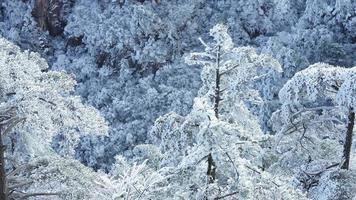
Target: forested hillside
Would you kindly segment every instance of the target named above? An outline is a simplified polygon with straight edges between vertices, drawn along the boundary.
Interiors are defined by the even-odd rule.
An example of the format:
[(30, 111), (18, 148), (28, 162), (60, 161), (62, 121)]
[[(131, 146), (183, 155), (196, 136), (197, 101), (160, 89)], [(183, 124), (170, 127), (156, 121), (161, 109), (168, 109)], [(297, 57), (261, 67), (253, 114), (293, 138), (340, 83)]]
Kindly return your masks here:
[(353, 141), (356, 101), (356, 1), (352, 0), (93, 0), (0, 0), (0, 163), (0, 199), (109, 199), (238, 199), (261, 200), (268, 199), (287, 200), (302, 199), (325, 200), (341, 200), (356, 199), (356, 153)]

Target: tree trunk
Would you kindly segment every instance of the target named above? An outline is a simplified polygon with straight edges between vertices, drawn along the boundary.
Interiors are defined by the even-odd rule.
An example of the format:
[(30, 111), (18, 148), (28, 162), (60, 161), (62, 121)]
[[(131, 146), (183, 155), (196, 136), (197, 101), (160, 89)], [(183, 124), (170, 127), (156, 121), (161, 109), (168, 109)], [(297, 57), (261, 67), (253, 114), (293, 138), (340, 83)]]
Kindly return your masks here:
[(6, 179), (5, 161), (5, 148), (6, 150), (4, 143), (3, 145), (2, 136), (2, 126), (0, 126), (0, 199), (3, 200), (8, 200), (8, 195)]
[(209, 184), (214, 182), (216, 178), (216, 166), (211, 153), (209, 153), (208, 158), (208, 167), (207, 171), (208, 181)]
[(215, 117), (218, 118), (219, 118), (219, 104), (221, 99), (220, 94), (221, 90), (220, 89), (220, 77), (221, 79), (220, 70), (220, 47), (219, 45), (217, 54), (217, 58), (216, 65), (217, 63), (216, 70), (216, 74), (214, 98), (214, 109)]
[(350, 158), (352, 143), (352, 138), (354, 125), (355, 115), (353, 108), (352, 107), (349, 111), (348, 118), (348, 122), (347, 126), (346, 137), (344, 142), (343, 151), (343, 159), (344, 161), (342, 165), (341, 169), (344, 169), (349, 170)]
[(215, 95), (214, 109), (215, 117), (218, 118), (219, 118), (219, 110), (220, 94), (220, 80), (219, 69), (216, 69), (216, 81), (215, 92), (214, 97)]
[[(214, 101), (214, 113), (216, 118), (219, 119), (219, 105), (221, 98), (221, 94), (220, 81), (221, 77), (220, 70), (220, 54), (221, 48), (219, 45), (218, 48), (216, 60), (215, 82)], [(207, 173), (208, 182), (209, 184), (214, 183), (214, 182), (216, 178), (216, 165), (213, 159), (211, 152), (208, 155), (208, 161), (207, 159), (208, 164)], [(206, 194), (205, 199), (208, 199), (208, 186), (206, 189)]]

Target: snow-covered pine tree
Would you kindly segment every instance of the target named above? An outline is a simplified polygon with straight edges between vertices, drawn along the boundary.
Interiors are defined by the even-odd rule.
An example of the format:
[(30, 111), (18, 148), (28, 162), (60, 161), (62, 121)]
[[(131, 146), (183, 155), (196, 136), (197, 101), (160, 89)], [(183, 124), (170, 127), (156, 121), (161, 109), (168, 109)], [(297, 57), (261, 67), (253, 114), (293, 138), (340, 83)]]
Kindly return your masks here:
[[(271, 122), (274, 124), (276, 132), (276, 148), (279, 160), (274, 167), (276, 171), (293, 176), (297, 176), (299, 183), (305, 190), (309, 190), (317, 185), (318, 180), (324, 171), (333, 170), (338, 166), (342, 169), (349, 169), (352, 143), (352, 135), (354, 126), (355, 90), (355, 68), (347, 68), (337, 67), (322, 63), (317, 63), (298, 73), (284, 85), (279, 94), (282, 105), (281, 109), (275, 112)], [(313, 173), (309, 171), (317, 171), (321, 173)], [(319, 174), (316, 176), (310, 176), (310, 174)]]
[(259, 55), (250, 47), (235, 48), (225, 26), (217, 24), (210, 32), (214, 40), (208, 44), (201, 40), (207, 52), (189, 54), (186, 59), (189, 64), (203, 64), (202, 80), (203, 84), (199, 95), (195, 100), (193, 109), (189, 115), (185, 117), (180, 116), (174, 113), (170, 113), (158, 119), (150, 134), (150, 138), (158, 145), (162, 153), (162, 160), (161, 164), (162, 170), (170, 179), (168, 194), (179, 197), (198, 199), (212, 199), (225, 196), (246, 199), (284, 198), (288, 199), (303, 198), (302, 194), (290, 188), (280, 179), (264, 171), (263, 146), (268, 138), (264, 136), (255, 117), (249, 111), (245, 105), (244, 100), (255, 101), (258, 97), (258, 92), (253, 90), (254, 82), (264, 80), (268, 76), (281, 70), (279, 64), (273, 59), (265, 55)]
[[(0, 37), (0, 125), (2, 157), (1, 162), (1, 197), (13, 199), (25, 198), (44, 195), (58, 195), (62, 199), (71, 199), (76, 196), (80, 199), (94, 197), (100, 189), (94, 181), (101, 182), (100, 177), (90, 170), (71, 158), (80, 137), (84, 135), (95, 134), (105, 135), (108, 130), (106, 122), (93, 107), (82, 104), (79, 97), (70, 95), (74, 88), (75, 82), (71, 76), (63, 72), (48, 71), (48, 64), (37, 54), (25, 51)], [(54, 137), (61, 135), (61, 141), (56, 141), (59, 146), (56, 150), (65, 157), (61, 158), (51, 146)], [(78, 186), (71, 189), (74, 185)], [(89, 192), (90, 188), (94, 191)]]

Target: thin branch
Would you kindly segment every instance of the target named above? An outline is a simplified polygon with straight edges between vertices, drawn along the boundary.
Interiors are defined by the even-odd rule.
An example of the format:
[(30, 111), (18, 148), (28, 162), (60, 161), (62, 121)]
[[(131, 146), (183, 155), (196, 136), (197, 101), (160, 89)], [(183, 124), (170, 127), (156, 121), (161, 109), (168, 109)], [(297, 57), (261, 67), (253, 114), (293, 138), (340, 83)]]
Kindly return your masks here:
[(19, 165), (16, 159), (8, 156), (7, 156), (5, 157), (4, 158), (4, 159), (10, 161), (8, 162), (12, 162), (11, 163), (14, 167), (16, 170), (19, 166)]
[(196, 163), (196, 165), (197, 165), (204, 160), (208, 158), (208, 155), (205, 156)]
[(8, 127), (5, 127), (7, 128), (3, 131), (3, 135), (5, 135), (10, 132), (10, 129), (11, 131), (13, 127), (14, 127), (21, 122), (25, 120), (25, 118), (14, 118), (10, 123)]
[(57, 196), (61, 194), (59, 193), (28, 193), (30, 194), (26, 194), (20, 197), (20, 199), (28, 199), (29, 197), (42, 196)]
[(324, 167), (326, 168), (318, 172), (307, 172), (303, 171), (303, 173), (305, 173), (308, 177), (313, 176), (318, 176), (324, 172), (334, 167), (336, 167), (340, 165), (340, 163), (335, 163), (330, 165), (326, 167)]
[(37, 98), (40, 100), (50, 104), (54, 106), (58, 106), (56, 104), (50, 101), (46, 100), (45, 99), (40, 97), (41, 98)]
[(23, 186), (28, 185), (33, 183), (33, 181), (29, 181), (25, 182), (13, 185), (8, 187), (11, 191), (12, 190), (16, 188), (22, 187)]
[(198, 39), (202, 44), (205, 48), (209, 49), (210, 47), (205, 43), (201, 37), (198, 38)]
[(224, 150), (220, 144), (217, 145), (225, 152), (225, 153), (229, 160), (233, 166), (235, 170), (236, 175), (236, 179), (239, 175), (238, 170), (235, 164), (230, 156), (227, 151)]
[(300, 138), (299, 137), (299, 142), (300, 146), (308, 152), (310, 151), (305, 147), (304, 146), (302, 141), (304, 138), (308, 138), (305, 136), (307, 128), (306, 127), (304, 123), (302, 124), (303, 128), (303, 132)]
[(245, 167), (255, 172), (256, 173), (261, 174), (261, 172), (260, 172), (255, 169), (254, 169), (251, 167), (247, 165), (245, 165)]
[(17, 167), (16, 168), (16, 169), (6, 175), (8, 177), (14, 176), (16, 174), (22, 170), (23, 170), (32, 166), (33, 166), (32, 164), (28, 163), (21, 165)]
[(230, 72), (240, 66), (239, 64), (236, 65), (220, 73), (220, 77)]
[[(247, 165), (244, 165), (245, 167), (255, 172), (260, 175), (262, 175), (262, 173), (255, 169), (254, 169), (251, 167)], [(280, 185), (275, 182), (276, 181), (270, 180), (272, 184), (273, 183), (275, 186), (280, 187)]]
[(304, 108), (304, 109), (294, 113), (291, 117), (292, 118), (299, 114), (303, 113), (304, 112), (312, 111), (323, 110), (330, 110), (342, 107), (340, 106), (318, 106), (320, 107)]
[(213, 198), (215, 199), (213, 200), (217, 200), (225, 198), (239, 193), (238, 191), (232, 193), (222, 196)]

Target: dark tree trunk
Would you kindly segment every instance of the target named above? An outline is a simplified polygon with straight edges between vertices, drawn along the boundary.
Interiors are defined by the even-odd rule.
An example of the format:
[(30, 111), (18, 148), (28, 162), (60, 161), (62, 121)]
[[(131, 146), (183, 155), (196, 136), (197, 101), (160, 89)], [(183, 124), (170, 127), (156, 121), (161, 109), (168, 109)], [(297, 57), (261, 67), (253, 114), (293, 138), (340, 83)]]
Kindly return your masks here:
[(218, 118), (219, 118), (219, 111), (220, 95), (220, 78), (219, 69), (216, 69), (216, 79), (215, 94), (214, 93), (215, 98), (214, 107), (215, 117)]
[(0, 199), (3, 200), (8, 200), (7, 184), (6, 179), (5, 161), (5, 145), (3, 144), (2, 137), (2, 126), (0, 126)]
[(208, 167), (207, 171), (208, 181), (209, 183), (213, 183), (215, 181), (216, 177), (216, 166), (211, 153), (209, 153), (208, 158)]
[(346, 135), (343, 148), (343, 159), (344, 161), (341, 168), (344, 169), (349, 169), (350, 159), (351, 150), (352, 144), (352, 137), (354, 125), (355, 115), (353, 108), (351, 108), (348, 115), (348, 121)]
[[(221, 47), (219, 46), (218, 48), (216, 60), (215, 88), (214, 95), (214, 110), (215, 116), (218, 120), (219, 118), (219, 105), (221, 98), (221, 94), (220, 81), (221, 77), (220, 70), (220, 53)], [(208, 167), (207, 171), (208, 181), (209, 183), (213, 183), (215, 181), (216, 175), (216, 166), (211, 153), (209, 153), (208, 158)]]
[(214, 98), (214, 109), (215, 117), (218, 118), (219, 118), (219, 104), (221, 99), (220, 92), (221, 92), (220, 87), (220, 80), (221, 76), (220, 71), (220, 45), (218, 48), (216, 64), (217, 64), (216, 69), (215, 85)]

